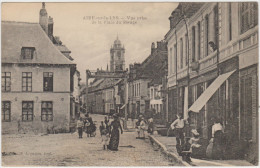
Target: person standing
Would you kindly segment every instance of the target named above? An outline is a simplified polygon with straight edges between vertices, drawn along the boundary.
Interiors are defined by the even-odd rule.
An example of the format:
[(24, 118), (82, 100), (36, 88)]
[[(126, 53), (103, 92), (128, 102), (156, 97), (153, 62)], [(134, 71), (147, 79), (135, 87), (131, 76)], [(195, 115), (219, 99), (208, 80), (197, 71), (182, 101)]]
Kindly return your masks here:
[(145, 124), (144, 117), (141, 117), (140, 128), (140, 139), (145, 139)]
[(137, 136), (136, 139), (140, 139), (140, 128), (141, 118), (139, 115), (139, 117), (135, 125), (136, 125)]
[(108, 149), (115, 151), (119, 150), (118, 149), (120, 135), (119, 133), (119, 129), (121, 130), (121, 134), (123, 134), (123, 132), (121, 124), (119, 118), (117, 114), (114, 114), (113, 116), (114, 120), (111, 123), (111, 135), (108, 147)]
[(184, 134), (183, 129), (184, 131), (185, 122), (183, 118), (182, 114), (177, 114), (177, 118), (171, 125), (171, 129), (176, 131), (175, 132), (175, 133), (177, 144), (176, 146), (178, 154), (181, 155), (182, 149), (182, 147), (184, 143)]
[(211, 140), (213, 143), (212, 155), (213, 159), (223, 159), (223, 144), (222, 139), (223, 141), (223, 127), (221, 123), (220, 124), (220, 119), (216, 118), (214, 122), (214, 125), (212, 127), (212, 138)]
[(103, 129), (101, 132), (101, 133), (102, 142), (101, 140), (103, 147), (104, 150), (108, 149), (109, 135), (109, 133), (107, 129)]
[(132, 125), (133, 127), (131, 128), (135, 128), (135, 112), (133, 110), (131, 114)]
[(146, 131), (152, 135), (153, 133), (154, 127), (153, 122), (153, 118), (150, 118), (148, 121), (148, 131)]
[(109, 133), (110, 134), (111, 133), (110, 126), (110, 122), (107, 116), (104, 118), (105, 127)]
[(77, 126), (78, 130), (79, 138), (82, 138), (83, 128), (84, 124), (82, 119), (81, 116), (77, 122)]
[(103, 121), (101, 121), (101, 124), (99, 128), (100, 132), (101, 137), (102, 136), (102, 132), (105, 128), (106, 130), (106, 128)]

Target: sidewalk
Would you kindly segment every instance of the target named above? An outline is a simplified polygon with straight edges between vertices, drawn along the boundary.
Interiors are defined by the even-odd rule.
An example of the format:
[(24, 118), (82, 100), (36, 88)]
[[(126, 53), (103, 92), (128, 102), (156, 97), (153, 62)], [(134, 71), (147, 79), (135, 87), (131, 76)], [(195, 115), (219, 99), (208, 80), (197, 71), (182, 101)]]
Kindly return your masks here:
[(203, 160), (191, 158), (192, 162), (193, 163), (189, 164), (181, 159), (176, 150), (176, 138), (174, 137), (169, 137), (158, 135), (148, 135), (152, 143), (156, 143), (163, 151), (165, 153), (169, 156), (167, 157), (173, 157), (174, 160), (180, 163), (185, 166), (255, 166), (244, 160)]

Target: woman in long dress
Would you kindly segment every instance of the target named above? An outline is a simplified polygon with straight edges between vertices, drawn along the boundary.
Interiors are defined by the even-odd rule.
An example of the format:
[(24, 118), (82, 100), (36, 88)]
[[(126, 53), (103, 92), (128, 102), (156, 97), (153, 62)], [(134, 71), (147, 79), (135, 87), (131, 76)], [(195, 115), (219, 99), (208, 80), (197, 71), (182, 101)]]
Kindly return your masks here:
[(110, 128), (111, 126), (111, 136), (109, 144), (108, 149), (116, 151), (118, 150), (119, 140), (120, 135), (119, 132), (119, 128), (121, 131), (121, 135), (123, 132), (120, 121), (118, 115), (115, 114), (113, 115), (114, 119), (111, 123)]

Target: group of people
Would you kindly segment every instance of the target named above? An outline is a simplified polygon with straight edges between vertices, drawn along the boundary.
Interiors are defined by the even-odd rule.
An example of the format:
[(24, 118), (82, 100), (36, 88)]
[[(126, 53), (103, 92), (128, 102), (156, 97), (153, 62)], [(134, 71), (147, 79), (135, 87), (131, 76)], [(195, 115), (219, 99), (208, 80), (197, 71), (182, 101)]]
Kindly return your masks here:
[[(118, 150), (120, 135), (120, 131), (122, 135), (123, 134), (123, 130), (120, 121), (119, 116), (117, 113), (113, 114), (113, 120), (111, 123), (108, 117), (105, 117), (103, 122), (102, 120), (99, 128), (101, 137), (101, 141), (104, 150), (108, 149), (110, 150), (117, 151)], [(93, 122), (91, 117), (89, 117), (89, 114), (86, 114), (86, 118), (84, 120), (81, 116), (79, 119), (77, 123), (78, 132), (79, 138), (82, 138), (83, 129), (86, 128), (86, 132), (88, 136), (92, 136), (94, 130), (95, 131), (97, 129), (92, 127), (96, 125)]]
[(203, 155), (202, 152), (204, 152), (206, 157), (210, 159), (222, 159), (223, 155), (223, 147), (222, 143), (223, 137), (223, 127), (219, 119), (215, 118), (214, 123), (211, 128), (211, 138), (205, 150), (203, 150), (202, 144), (201, 140), (200, 135), (196, 129), (192, 129), (188, 130), (192, 133), (192, 137), (185, 136), (185, 132), (184, 130), (186, 126), (189, 127), (189, 123), (187, 119), (186, 121), (181, 114), (177, 114), (177, 118), (170, 126), (170, 128), (175, 131), (174, 132), (176, 139), (177, 145), (176, 143), (176, 148), (179, 155), (182, 156), (183, 160), (188, 161), (186, 162), (191, 162), (190, 156), (191, 157), (199, 157)]
[[(152, 117), (147, 120), (146, 121), (143, 115), (140, 115), (136, 123), (135, 124), (136, 129), (137, 131), (137, 135), (136, 139), (145, 139), (145, 131), (147, 130), (148, 133), (153, 134), (154, 128), (153, 122), (153, 118)], [(148, 129), (147, 127), (148, 124)]]
[(83, 134), (84, 129), (87, 135), (87, 137), (90, 137), (95, 136), (96, 127), (92, 119), (89, 115), (89, 114), (88, 112), (85, 116), (85, 118), (79, 117), (79, 120), (77, 122), (77, 126), (79, 138), (82, 138)]
[(100, 132), (102, 140), (103, 148), (104, 150), (107, 149), (114, 151), (116, 151), (118, 150), (120, 135), (120, 131), (122, 135), (123, 134), (123, 130), (120, 121), (119, 116), (116, 112), (116, 114), (113, 114), (113, 121), (110, 123), (109, 119), (106, 116), (104, 121), (101, 121), (100, 130)]

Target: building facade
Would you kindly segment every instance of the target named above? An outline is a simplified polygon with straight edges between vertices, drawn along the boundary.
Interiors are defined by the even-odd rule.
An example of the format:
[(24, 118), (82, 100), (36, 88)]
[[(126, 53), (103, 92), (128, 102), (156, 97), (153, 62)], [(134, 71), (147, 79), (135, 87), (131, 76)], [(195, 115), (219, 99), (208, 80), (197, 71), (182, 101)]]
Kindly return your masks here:
[[(257, 150), (253, 150), (258, 145), (258, 111), (257, 113), (258, 101), (258, 34), (257, 3), (180, 3), (169, 18), (170, 22), (170, 29), (165, 37), (168, 44), (168, 58), (169, 62), (168, 71), (168, 111), (167, 120), (171, 121), (177, 113), (182, 113), (186, 118), (189, 116), (191, 120), (191, 126), (198, 129), (203, 138), (211, 138), (211, 132), (212, 118), (220, 118), (224, 127), (225, 131), (229, 136), (229, 142), (233, 141), (232, 148), (230, 153), (236, 153), (240, 157), (245, 157), (251, 161), (256, 158)], [(248, 150), (239, 148), (239, 146), (248, 145)], [(253, 154), (248, 151), (253, 151)]]
[[(167, 45), (165, 41), (159, 41), (155, 47), (155, 43), (152, 43), (151, 48), (151, 54), (140, 64), (135, 63), (130, 65), (129, 69), (128, 90), (128, 114), (132, 116), (134, 112), (136, 117), (147, 112), (151, 111), (151, 105), (155, 105), (154, 107), (157, 107), (158, 100), (154, 101), (154, 97), (151, 98), (150, 92), (151, 88), (155, 88), (159, 85), (163, 85), (162, 84), (163, 79), (166, 74), (167, 64)], [(162, 98), (160, 102), (162, 107), (160, 108), (161, 112), (165, 111), (164, 109), (163, 111)], [(151, 103), (152, 100), (152, 104)]]
[[(40, 18), (39, 23), (11, 22), (5, 21), (2, 22), (2, 68), (1, 66), (2, 74), (2, 133), (42, 133), (65, 132), (69, 131), (71, 119), (71, 111), (70, 100), (73, 89), (70, 87), (73, 80), (70, 75), (74, 73), (76, 66), (72, 61), (67, 58), (58, 50), (51, 40), (53, 22), (48, 22), (49, 19), (43, 2), (43, 7), (40, 11)], [(50, 34), (45, 31), (49, 30)]]

